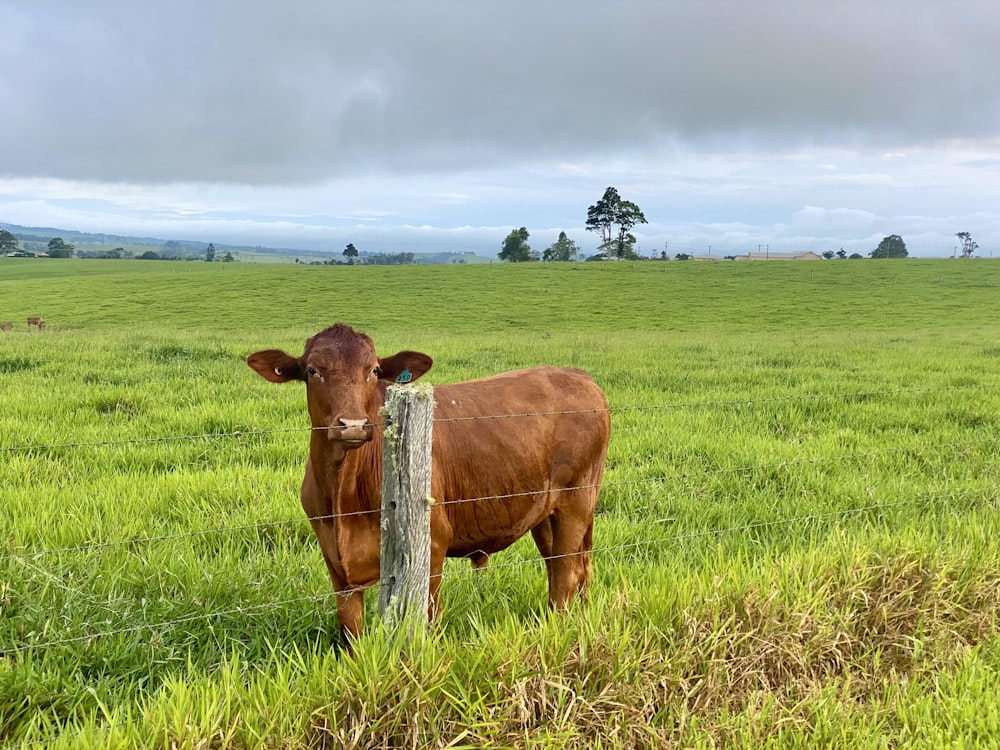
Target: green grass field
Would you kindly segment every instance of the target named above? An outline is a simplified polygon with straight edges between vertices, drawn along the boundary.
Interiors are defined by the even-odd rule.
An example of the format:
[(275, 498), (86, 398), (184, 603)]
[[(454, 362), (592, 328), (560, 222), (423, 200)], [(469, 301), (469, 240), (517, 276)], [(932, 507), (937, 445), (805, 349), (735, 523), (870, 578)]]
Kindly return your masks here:
[[(544, 747), (987, 747), (1000, 735), (1000, 515), (1000, 467), (1000, 263), (948, 260), (363, 267), (0, 259), (0, 321), (15, 321), (15, 330), (0, 333), (0, 720), (1, 748)], [(426, 638), (403, 649), (379, 630), (374, 592), (368, 592), (367, 633), (351, 659), (340, 652), (329, 580), (298, 499), (309, 426), (302, 389), (265, 383), (242, 362), (249, 352), (274, 346), (298, 353), (307, 337), (338, 320), (370, 333), (383, 354), (410, 347), (434, 356), (430, 382), (449, 382), (542, 363), (583, 367), (604, 387), (612, 406), (613, 436), (595, 530), (594, 583), (588, 600), (565, 613), (546, 613), (544, 569), (529, 538), (496, 557), (482, 574), (449, 562), (443, 584), (444, 615)], [(30, 315), (45, 316), (46, 330), (27, 330)]]

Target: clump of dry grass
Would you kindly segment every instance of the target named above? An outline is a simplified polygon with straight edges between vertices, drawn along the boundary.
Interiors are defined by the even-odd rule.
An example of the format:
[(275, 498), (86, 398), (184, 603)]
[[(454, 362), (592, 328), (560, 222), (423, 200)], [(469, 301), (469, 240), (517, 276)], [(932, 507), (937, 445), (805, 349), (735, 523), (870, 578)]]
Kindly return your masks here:
[(938, 557), (902, 552), (824, 568), (809, 564), (789, 575), (820, 574), (813, 580), (788, 589), (738, 588), (716, 580), (712, 596), (696, 598), (681, 612), (661, 611), (662, 619), (648, 617), (657, 608), (628, 596), (547, 619), (537, 631), (513, 632), (514, 624), (494, 635), (496, 642), (477, 649), (473, 664), (464, 663), (464, 656), (434, 638), (392, 665), (386, 650), (369, 650), (354, 667), (345, 666), (339, 678), (342, 700), (316, 709), (302, 744), (309, 747), (552, 746), (625, 747), (728, 746), (760, 742), (777, 732), (809, 732), (818, 704), (832, 701), (847, 712), (863, 707), (873, 722), (889, 728), (893, 712), (886, 688), (952, 668), (969, 648), (997, 634), (996, 611), (1000, 603), (1000, 572), (963, 568)]

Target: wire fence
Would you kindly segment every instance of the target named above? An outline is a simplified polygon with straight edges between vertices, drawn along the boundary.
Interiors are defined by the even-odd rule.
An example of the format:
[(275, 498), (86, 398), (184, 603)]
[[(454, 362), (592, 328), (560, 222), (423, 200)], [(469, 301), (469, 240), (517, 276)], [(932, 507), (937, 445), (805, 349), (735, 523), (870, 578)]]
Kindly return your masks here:
[[(151, 631), (162, 631), (198, 622), (234, 616), (256, 616), (286, 607), (327, 602), (339, 595), (355, 594), (353, 589), (300, 596), (283, 600), (183, 616), (176, 618), (49, 640), (0, 650), (0, 658), (12, 658), (47, 647), (88, 645), (99, 639)], [(752, 531), (757, 529), (829, 519), (943, 500), (951, 500), (971, 495), (996, 494), (1000, 491), (1000, 484), (956, 492), (931, 494), (899, 501), (871, 504), (860, 507), (774, 520), (668, 536), (662, 538), (593, 548), (590, 552), (597, 555), (659, 545), (678, 544), (691, 539)], [(509, 568), (527, 564), (537, 565), (537, 559), (522, 559), (490, 564), (490, 570)], [(46, 744), (38, 740), (26, 740), (19, 743), (0, 743), (7, 750), (24, 750)], [(464, 575), (481, 575), (483, 571), (470, 568), (457, 568), (441, 573), (441, 578)], [(89, 733), (88, 728), (69, 731), (54, 731), (51, 737), (77, 738)], [(582, 554), (551, 556), (542, 559), (554, 559)]]
[[(629, 551), (704, 537), (831, 519), (911, 505), (978, 495), (996, 499), (998, 485), (986, 485), (975, 488), (928, 494), (906, 499), (770, 520), (764, 520), (722, 528), (707, 529), (669, 536), (596, 547), (588, 552), (549, 556), (548, 560), (591, 553), (599, 555)], [(0, 649), (0, 658), (48, 647), (92, 642), (99, 639), (148, 631), (162, 630), (194, 622), (239, 615), (253, 615), (304, 603), (328, 601), (332, 597), (354, 594), (354, 588), (183, 616), (177, 618), (54, 638)], [(791, 460), (604, 482), (601, 487), (608, 488), (684, 482), (706, 476), (756, 472), (809, 464), (817, 465), (836, 462), (868, 460), (906, 453), (920, 453), (994, 444), (1000, 440), (1000, 435), (987, 439), (903, 446), (881, 450)], [(27, 561), (61, 554), (98, 552), (102, 550), (188, 538), (255, 530), (376, 513), (380, 509), (366, 509), (347, 513), (336, 513), (309, 519), (303, 516), (292, 518), (151, 536), (145, 536), (49, 549), (13, 551), (0, 555), (0, 562), (14, 560), (25, 563), (44, 576), (47, 572)], [(608, 411), (618, 412), (801, 401), (829, 398), (852, 398), (978, 389), (988, 386), (958, 386), (949, 388), (925, 388), (809, 395), (792, 397), (616, 407)], [(103, 447), (195, 439), (215, 439), (245, 435), (272, 434), (309, 431), (316, 428), (266, 430), (45, 445), (8, 447), (0, 450), (17, 451)], [(438, 505), (493, 501), (549, 493), (552, 489), (446, 500)], [(542, 412), (529, 414), (494, 415), (460, 419), (502, 419), (574, 413), (579, 412)], [(500, 569), (526, 564), (537, 564), (537, 557), (490, 563), (489, 569)], [(469, 574), (472, 568), (445, 570), (440, 576)], [(561, 491), (584, 489), (580, 486), (557, 489)], [(54, 580), (57, 586), (71, 590), (62, 581)]]
[[(870, 504), (858, 507), (750, 523), (618, 544), (595, 547), (588, 551), (513, 560), (489, 564), (490, 570), (538, 564), (539, 560), (544, 561), (652, 547), (657, 545), (674, 544), (694, 539), (841, 517), (976, 495), (996, 495), (1000, 490), (1000, 485), (992, 485), (968, 490), (930, 494), (903, 500)], [(184, 616), (172, 619), (98, 631), (67, 637), (51, 639), (0, 650), (0, 657), (8, 657), (46, 647), (93, 642), (99, 639), (151, 630), (160, 631), (185, 624), (236, 615), (256, 615), (294, 605), (327, 601), (334, 597), (354, 595), (363, 589), (349, 588), (342, 590), (291, 598), (278, 601), (249, 605)], [(443, 579), (449, 577), (482, 573), (479, 568), (453, 568), (431, 577)]]
[[(851, 391), (753, 399), (735, 399), (648, 405), (634, 405), (596, 409), (483, 415), (464, 417), (438, 418), (434, 422), (488, 421), (530, 417), (606, 412), (612, 414), (694, 408), (751, 406), (759, 404), (806, 402), (828, 399), (862, 399), (952, 391), (995, 389), (993, 384), (972, 384), (967, 385), (863, 391)], [(297, 427), (245, 430), (234, 431), (88, 441), (72, 441), (60, 443), (14, 445), (0, 447), (0, 453), (13, 453), (67, 449), (153, 444), (186, 441), (249, 437), (295, 433), (305, 433), (328, 430), (328, 425), (312, 427)], [(383, 427), (382, 423), (375, 422), (365, 426)]]
[[(454, 499), (436, 502), (437, 507), (544, 495), (581, 489), (614, 488), (678, 482), (704, 477), (758, 472), (763, 470), (880, 458), (909, 453), (925, 453), (929, 451), (988, 445), (1000, 443), (1000, 434), (994, 437), (971, 441), (959, 441), (916, 445), (880, 450), (814, 458), (786, 460), (762, 464), (755, 464), (624, 480), (605, 481), (597, 484)], [(336, 519), (377, 514), (381, 512), (379, 507), (307, 517), (300, 515), (295, 517), (247, 524), (241, 524), (152, 536), (145, 536), (38, 550), (13, 551), (0, 555), (0, 560), (87, 552), (188, 538), (300, 524), (312, 521), (328, 521)]]

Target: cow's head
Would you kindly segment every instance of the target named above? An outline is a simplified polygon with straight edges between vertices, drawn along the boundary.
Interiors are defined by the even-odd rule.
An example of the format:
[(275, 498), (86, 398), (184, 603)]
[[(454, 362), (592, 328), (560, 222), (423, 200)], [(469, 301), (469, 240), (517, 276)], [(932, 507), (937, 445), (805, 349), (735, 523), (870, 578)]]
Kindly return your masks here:
[(280, 350), (262, 350), (247, 357), (247, 364), (266, 380), (279, 383), (297, 380), (306, 382), (308, 408), (313, 428), (326, 428), (326, 437), (345, 450), (360, 446), (372, 438), (374, 421), (384, 400), (385, 389), (389, 383), (415, 381), (432, 367), (432, 358), (419, 352), (403, 351), (386, 358), (378, 358), (371, 338), (344, 324), (337, 324), (309, 338), (302, 357), (295, 358)]

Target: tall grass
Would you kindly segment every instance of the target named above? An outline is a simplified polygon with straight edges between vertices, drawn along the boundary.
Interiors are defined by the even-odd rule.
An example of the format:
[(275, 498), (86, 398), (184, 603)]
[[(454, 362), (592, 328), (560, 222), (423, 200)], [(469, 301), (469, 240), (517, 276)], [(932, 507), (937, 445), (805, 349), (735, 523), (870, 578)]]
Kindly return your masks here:
[[(991, 698), (1000, 687), (996, 614), (1000, 593), (998, 430), (998, 267), (987, 262), (915, 261), (736, 264), (664, 263), (385, 268), (97, 261), (28, 262), (0, 259), (0, 319), (18, 322), (0, 341), (0, 729), (4, 747), (736, 746), (922, 746), (990, 740), (1000, 720)], [(443, 383), (546, 362), (583, 367), (604, 387), (612, 404), (613, 437), (595, 532), (595, 580), (589, 599), (563, 614), (546, 614), (544, 570), (529, 540), (494, 558), (482, 574), (449, 563), (443, 584), (444, 616), (425, 640), (404, 649), (380, 632), (370, 595), (367, 634), (351, 659), (340, 653), (329, 583), (297, 499), (309, 427), (301, 389), (263, 383), (241, 361), (259, 347), (299, 350), (306, 337), (339, 319), (369, 332), (382, 352), (411, 347), (433, 355), (432, 382)], [(27, 315), (44, 315), (48, 329), (28, 332)]]

